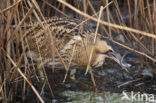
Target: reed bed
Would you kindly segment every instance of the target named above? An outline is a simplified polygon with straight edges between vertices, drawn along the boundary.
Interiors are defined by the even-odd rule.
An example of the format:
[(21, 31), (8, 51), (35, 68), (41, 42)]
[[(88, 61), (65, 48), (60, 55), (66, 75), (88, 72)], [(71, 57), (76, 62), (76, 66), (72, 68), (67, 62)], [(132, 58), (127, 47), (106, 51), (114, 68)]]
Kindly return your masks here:
[[(22, 29), (28, 22), (33, 24), (33, 21), (41, 21), (46, 20), (47, 17), (51, 17), (56, 16), (60, 17), (75, 18), (79, 19), (85, 22), (90, 20), (96, 26), (100, 28), (100, 34), (111, 40), (119, 46), (133, 53), (136, 53), (137, 58), (139, 58), (139, 64), (143, 70), (145, 65), (155, 73), (156, 73), (156, 11), (156, 0), (81, 0), (57, 0), (42, 0), (38, 1), (34, 0), (1, 0), (0, 7), (0, 101), (5, 102), (9, 102), (13, 101), (17, 94), (17, 90), (20, 86), (22, 97), (23, 102), (28, 94), (25, 92), (30, 88), (36, 95), (39, 100), (43, 103), (45, 102), (40, 95), (41, 92), (37, 90), (32, 82), (32, 78), (34, 78), (38, 81), (35, 82), (41, 82), (37, 74), (35, 64), (27, 59), (25, 52), (26, 47), (24, 47), (21, 34), (23, 34)], [(52, 97), (55, 98), (53, 91), (50, 86), (44, 69), (44, 75), (46, 79), (45, 83), (47, 83), (51, 92)], [(124, 42), (117, 42), (114, 38), (119, 35), (124, 36)], [(67, 67), (65, 63), (61, 58), (61, 63), (64, 67), (67, 72), (69, 71), (71, 61)], [(92, 72), (90, 71), (95, 88), (96, 92), (96, 84)], [(51, 39), (52, 45), (51, 51), (55, 49), (53, 45), (53, 39)], [(103, 7), (100, 12), (100, 6)], [(44, 89), (44, 85), (40, 86)], [(55, 54), (51, 57), (54, 58)], [(54, 70), (55, 66), (52, 67)], [(85, 71), (88, 72), (88, 70)]]

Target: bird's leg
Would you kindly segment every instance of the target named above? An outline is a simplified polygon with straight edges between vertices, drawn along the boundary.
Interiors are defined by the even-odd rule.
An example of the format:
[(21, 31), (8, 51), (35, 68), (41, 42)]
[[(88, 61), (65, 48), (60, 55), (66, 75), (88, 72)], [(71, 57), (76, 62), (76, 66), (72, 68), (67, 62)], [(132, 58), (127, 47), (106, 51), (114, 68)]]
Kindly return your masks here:
[(45, 81), (44, 70), (43, 71), (44, 68), (42, 63), (41, 63), (37, 65), (37, 69), (41, 82), (44, 82)]
[(41, 89), (40, 92), (41, 97), (44, 98), (45, 98), (45, 90), (44, 90), (46, 83), (46, 78), (44, 72), (44, 67), (42, 63), (39, 63), (37, 66), (37, 71), (39, 75), (40, 80), (39, 78), (40, 82), (39, 83), (40, 86), (38, 87), (43, 87), (38, 89)]

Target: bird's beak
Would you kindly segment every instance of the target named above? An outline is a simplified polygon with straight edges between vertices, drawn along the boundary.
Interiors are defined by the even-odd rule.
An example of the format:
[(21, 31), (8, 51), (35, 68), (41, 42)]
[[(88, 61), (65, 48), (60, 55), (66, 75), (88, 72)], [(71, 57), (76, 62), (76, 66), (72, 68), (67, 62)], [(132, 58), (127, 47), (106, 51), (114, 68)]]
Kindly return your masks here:
[(116, 62), (124, 69), (128, 72), (129, 72), (127, 68), (127, 64), (123, 63), (123, 57), (120, 57), (122, 56), (118, 53), (114, 52), (108, 52), (107, 54), (108, 58), (112, 59)]

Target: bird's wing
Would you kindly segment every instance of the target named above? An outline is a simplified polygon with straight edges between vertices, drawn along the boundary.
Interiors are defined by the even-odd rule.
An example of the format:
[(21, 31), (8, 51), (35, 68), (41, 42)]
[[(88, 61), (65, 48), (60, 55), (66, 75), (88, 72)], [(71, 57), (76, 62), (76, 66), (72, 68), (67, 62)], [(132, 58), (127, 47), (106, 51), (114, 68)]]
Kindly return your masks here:
[(41, 50), (40, 53), (46, 56), (47, 55), (48, 57), (49, 52), (52, 52), (48, 49), (52, 47), (51, 46), (50, 44), (54, 44), (58, 50), (60, 52), (64, 52), (69, 49), (70, 49), (73, 44), (77, 41), (83, 40), (81, 39), (84, 38), (89, 29), (88, 28), (86, 24), (82, 24), (82, 26), (80, 21), (71, 19), (61, 18), (53, 17), (55, 18), (52, 18), (42, 22), (36, 22), (32, 24), (26, 25), (24, 31), (25, 29), (24, 37), (23, 35), (24, 40), (26, 40), (28, 45), (29, 45), (31, 51), (38, 52), (38, 48)]

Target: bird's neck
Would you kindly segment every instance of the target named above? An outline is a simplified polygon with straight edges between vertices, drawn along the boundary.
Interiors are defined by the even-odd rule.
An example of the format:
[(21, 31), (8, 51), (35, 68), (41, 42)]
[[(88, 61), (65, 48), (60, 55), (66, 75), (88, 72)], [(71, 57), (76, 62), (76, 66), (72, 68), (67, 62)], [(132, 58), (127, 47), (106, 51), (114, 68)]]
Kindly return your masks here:
[(79, 66), (85, 67), (89, 64), (88, 63), (91, 55), (90, 66), (93, 66), (97, 64), (99, 58), (100, 59), (102, 58), (98, 57), (101, 55), (97, 54), (96, 50), (96, 46), (95, 48), (93, 44), (88, 44), (87, 42), (89, 41), (83, 41), (83, 45), (82, 43), (83, 47), (82, 48), (82, 45), (80, 49), (78, 45), (76, 49), (76, 53), (75, 57), (76, 55), (75, 60), (76, 64), (80, 65)]

